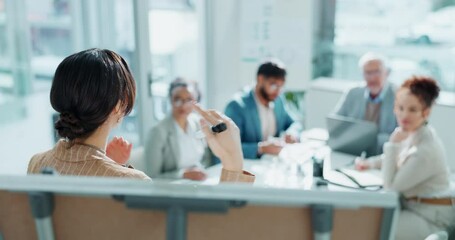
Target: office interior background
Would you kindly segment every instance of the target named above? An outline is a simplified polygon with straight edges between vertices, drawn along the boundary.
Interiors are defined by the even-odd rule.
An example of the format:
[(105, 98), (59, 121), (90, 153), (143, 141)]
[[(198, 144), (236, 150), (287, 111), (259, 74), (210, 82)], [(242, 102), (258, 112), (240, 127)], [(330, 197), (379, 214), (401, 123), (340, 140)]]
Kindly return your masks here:
[[(428, 75), (437, 79), (443, 91), (432, 121), (444, 140), (454, 169), (455, 145), (452, 122), (455, 116), (455, 0), (427, 0), (417, 3), (413, 0), (314, 0), (310, 1), (292, 0), (218, 0), (214, 1), (194, 0), (156, 0), (144, 1), (122, 0), (0, 0), (0, 153), (0, 174), (25, 175), (29, 158), (34, 154), (52, 148), (56, 139), (53, 127), (55, 116), (49, 101), (49, 91), (56, 67), (64, 57), (81, 50), (94, 47), (111, 49), (122, 55), (131, 66), (138, 86), (137, 105), (114, 134), (123, 136), (137, 148), (143, 144), (145, 133), (168, 113), (167, 85), (177, 77), (181, 76), (198, 82), (202, 90), (202, 105), (222, 111), (232, 95), (246, 85), (254, 83), (256, 68), (263, 59), (270, 57), (280, 58), (286, 65), (289, 73), (284, 90), (288, 106), (306, 128), (325, 126), (323, 116), (331, 109), (341, 93), (348, 86), (362, 81), (362, 74), (358, 66), (358, 58), (366, 52), (374, 51), (388, 57), (391, 71), (390, 80), (398, 85), (412, 74)], [(325, 93), (316, 96), (309, 93), (310, 88)]]

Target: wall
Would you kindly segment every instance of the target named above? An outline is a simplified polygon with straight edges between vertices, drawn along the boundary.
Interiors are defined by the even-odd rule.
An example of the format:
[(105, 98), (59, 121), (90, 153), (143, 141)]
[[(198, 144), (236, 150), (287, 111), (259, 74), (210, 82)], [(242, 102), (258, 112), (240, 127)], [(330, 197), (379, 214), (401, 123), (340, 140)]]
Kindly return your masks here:
[[(261, 11), (260, 1), (256, 1), (257, 5), (236, 0), (207, 1), (207, 21), (206, 32), (207, 54), (207, 87), (208, 107), (223, 110), (226, 104), (232, 97), (234, 93), (242, 89), (245, 85), (254, 84), (256, 71), (259, 64), (263, 59), (246, 59), (248, 49), (254, 46), (254, 41), (250, 39), (248, 29), (244, 24), (249, 24), (253, 21), (262, 18), (257, 16), (257, 11)], [(289, 74), (286, 85), (286, 89), (300, 90), (308, 87), (311, 77), (311, 71), (312, 41), (314, 28), (313, 23), (314, 18), (313, 1), (287, 0), (286, 4), (276, 4), (274, 10), (280, 21), (270, 21), (274, 39), (269, 42), (273, 49), (271, 51), (282, 57), (287, 66)], [(288, 27), (295, 23), (295, 28), (278, 30), (274, 24), (281, 24), (280, 26)], [(293, 41), (290, 36), (286, 36), (286, 31), (301, 40)], [(267, 0), (264, 4), (278, 2), (271, 0)], [(263, 40), (258, 40), (258, 44), (264, 44)], [(249, 17), (248, 12), (255, 16)]]

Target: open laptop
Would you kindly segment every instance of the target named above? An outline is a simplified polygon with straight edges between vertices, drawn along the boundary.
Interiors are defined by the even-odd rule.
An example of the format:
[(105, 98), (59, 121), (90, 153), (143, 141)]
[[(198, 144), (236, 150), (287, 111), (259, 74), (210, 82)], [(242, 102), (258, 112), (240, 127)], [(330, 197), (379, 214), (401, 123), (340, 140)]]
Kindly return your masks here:
[(375, 151), (377, 139), (378, 129), (377, 125), (375, 123), (336, 115), (330, 115), (326, 118), (327, 124), (327, 128), (329, 135), (328, 145), (332, 150), (359, 156), (364, 151), (366, 151), (368, 155)]

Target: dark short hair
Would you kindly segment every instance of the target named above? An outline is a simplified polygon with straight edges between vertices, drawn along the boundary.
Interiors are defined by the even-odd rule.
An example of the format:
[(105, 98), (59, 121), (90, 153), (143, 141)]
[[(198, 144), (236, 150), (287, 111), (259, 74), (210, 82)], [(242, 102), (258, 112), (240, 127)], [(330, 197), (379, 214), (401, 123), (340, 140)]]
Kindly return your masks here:
[(286, 70), (284, 64), (277, 60), (270, 60), (263, 62), (259, 67), (257, 72), (257, 76), (261, 75), (267, 78), (271, 77), (284, 79), (286, 75)]
[(439, 95), (440, 89), (437, 83), (433, 78), (424, 76), (413, 76), (408, 79), (401, 85), (400, 89), (409, 89), (411, 93), (417, 97), (426, 107), (431, 107)]
[(128, 66), (124, 59), (119, 55), (112, 51), (104, 49), (88, 49), (72, 55), (65, 58), (58, 66), (54, 76), (50, 93), (50, 101), (53, 108), (60, 113), (60, 117), (55, 124), (55, 128), (60, 136), (70, 140), (89, 137), (94, 131), (106, 121), (119, 102), (125, 115), (128, 115), (133, 109), (136, 93), (136, 87), (134, 79)]
[(196, 99), (199, 102), (201, 98), (201, 93), (198, 87), (198, 83), (194, 81), (189, 81), (183, 78), (179, 77), (170, 83), (168, 94), (169, 97), (172, 101), (172, 93), (176, 88), (181, 87), (187, 88), (191, 85), (194, 89), (197, 95)]

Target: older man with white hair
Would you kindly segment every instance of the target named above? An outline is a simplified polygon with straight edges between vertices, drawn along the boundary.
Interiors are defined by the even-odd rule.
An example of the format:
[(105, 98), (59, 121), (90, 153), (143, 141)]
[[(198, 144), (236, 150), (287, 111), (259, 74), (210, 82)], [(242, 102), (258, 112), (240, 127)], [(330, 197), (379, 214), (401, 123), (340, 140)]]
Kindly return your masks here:
[(342, 97), (335, 110), (335, 114), (356, 119), (364, 120), (373, 122), (377, 124), (379, 131), (377, 138), (377, 146), (369, 152), (369, 155), (381, 154), (383, 144), (388, 140), (390, 135), (397, 126), (397, 122), (393, 112), (395, 96), (395, 87), (387, 79), (389, 75), (390, 71), (385, 57), (381, 55), (373, 53), (367, 53), (359, 59), (359, 67), (362, 69), (364, 78), (366, 84), (351, 89)]

